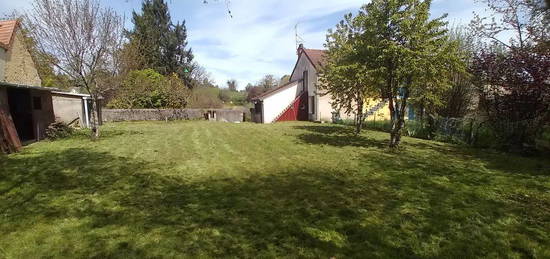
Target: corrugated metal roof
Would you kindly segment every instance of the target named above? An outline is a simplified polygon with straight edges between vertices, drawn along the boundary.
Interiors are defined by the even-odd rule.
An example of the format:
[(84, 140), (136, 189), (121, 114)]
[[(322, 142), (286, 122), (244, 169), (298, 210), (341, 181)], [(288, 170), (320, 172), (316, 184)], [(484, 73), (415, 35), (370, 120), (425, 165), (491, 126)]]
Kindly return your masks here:
[(11, 45), (13, 38), (14, 38), (16, 29), (18, 25), (18, 21), (16, 20), (2, 20), (4, 21), (0, 21), (0, 47), (1, 47), (7, 50)]

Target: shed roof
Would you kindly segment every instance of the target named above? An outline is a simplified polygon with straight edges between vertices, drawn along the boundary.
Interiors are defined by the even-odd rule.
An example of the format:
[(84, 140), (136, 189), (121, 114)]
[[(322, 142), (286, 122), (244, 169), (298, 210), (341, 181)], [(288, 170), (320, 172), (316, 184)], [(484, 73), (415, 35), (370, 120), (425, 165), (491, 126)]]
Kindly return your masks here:
[(52, 94), (56, 95), (72, 97), (92, 97), (88, 94), (84, 94), (71, 92), (61, 91), (52, 91)]
[(0, 22), (0, 47), (6, 49), (7, 51), (10, 47), (12, 42), (15, 35), (15, 32), (19, 24), (18, 20), (3, 20), (1, 21)]
[(34, 86), (11, 83), (3, 82), (0, 81), (0, 87), (19, 88), (25, 89), (29, 89), (43, 91), (48, 91), (52, 92), (57, 91), (62, 92), (63, 90), (56, 88), (46, 87)]

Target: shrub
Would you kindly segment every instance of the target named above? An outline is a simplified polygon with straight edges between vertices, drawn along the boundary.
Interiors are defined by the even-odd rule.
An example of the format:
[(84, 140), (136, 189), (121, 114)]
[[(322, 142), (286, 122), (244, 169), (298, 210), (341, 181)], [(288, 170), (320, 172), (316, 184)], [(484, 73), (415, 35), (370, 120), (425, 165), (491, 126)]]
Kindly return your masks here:
[(220, 89), (211, 87), (201, 87), (193, 89), (189, 103), (189, 108), (223, 108), (223, 102), (219, 97)]
[(138, 109), (183, 108), (187, 105), (190, 94), (190, 90), (186, 87), (181, 79), (175, 74), (168, 76), (164, 76), (152, 69), (147, 69), (143, 70), (130, 71), (117, 91), (115, 98), (108, 104), (108, 108), (131, 109), (133, 108)]
[(73, 132), (74, 131), (72, 127), (68, 126), (66, 123), (57, 121), (51, 124), (46, 128), (45, 135), (47, 139), (52, 140), (64, 138), (71, 136)]
[(364, 128), (374, 130), (386, 132), (390, 132), (391, 130), (391, 121), (386, 120), (383, 120), (379, 121), (366, 121), (364, 127)]

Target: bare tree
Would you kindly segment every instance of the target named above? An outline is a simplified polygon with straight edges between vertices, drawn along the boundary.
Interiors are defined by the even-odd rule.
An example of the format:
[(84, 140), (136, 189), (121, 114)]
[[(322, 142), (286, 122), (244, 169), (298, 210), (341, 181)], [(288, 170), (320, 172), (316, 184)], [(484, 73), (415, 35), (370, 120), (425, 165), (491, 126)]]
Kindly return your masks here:
[(26, 22), (30, 32), (37, 41), (37, 47), (43, 52), (52, 55), (56, 61), (53, 65), (61, 72), (67, 75), (92, 96), (92, 139), (99, 138), (99, 131), (96, 110), (97, 101), (103, 92), (108, 86), (102, 83), (101, 76), (117, 73), (117, 53), (123, 39), (122, 33), (123, 29), (122, 19), (113, 9), (101, 7), (98, 0), (35, 0), (29, 13), (25, 15)]
[(238, 85), (236, 80), (235, 79), (231, 79), (227, 81), (227, 86), (229, 90), (233, 92), (237, 92), (238, 91), (237, 89)]

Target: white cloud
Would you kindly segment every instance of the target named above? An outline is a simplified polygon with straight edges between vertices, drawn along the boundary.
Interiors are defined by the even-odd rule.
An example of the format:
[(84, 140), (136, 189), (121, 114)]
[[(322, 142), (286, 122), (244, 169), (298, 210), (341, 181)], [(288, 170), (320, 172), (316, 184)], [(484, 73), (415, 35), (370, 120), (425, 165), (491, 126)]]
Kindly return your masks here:
[[(259, 1), (249, 0), (233, 0), (230, 7), (234, 18), (230, 18), (225, 12), (225, 6), (213, 6), (209, 8), (203, 8), (194, 16), (202, 18), (199, 24), (195, 21), (188, 19), (189, 38), (198, 62), (204, 65), (214, 76), (220, 84), (231, 78), (237, 79), (242, 87), (248, 82), (254, 82), (267, 73), (279, 76), (291, 73), (295, 60), (295, 37), (294, 28), (295, 24), (300, 23), (301, 35), (306, 42), (306, 47), (321, 47), (324, 40), (325, 31), (330, 27), (318, 27), (313, 24), (308, 24), (310, 20), (325, 17), (336, 13), (340, 13), (335, 20), (330, 22), (331, 25), (336, 24), (345, 11), (358, 9), (364, 1), (360, 0), (321, 1), (312, 0), (292, 1), (270, 0)], [(308, 28), (315, 28), (315, 31), (302, 31)], [(219, 50), (223, 50), (224, 55), (220, 56)]]

